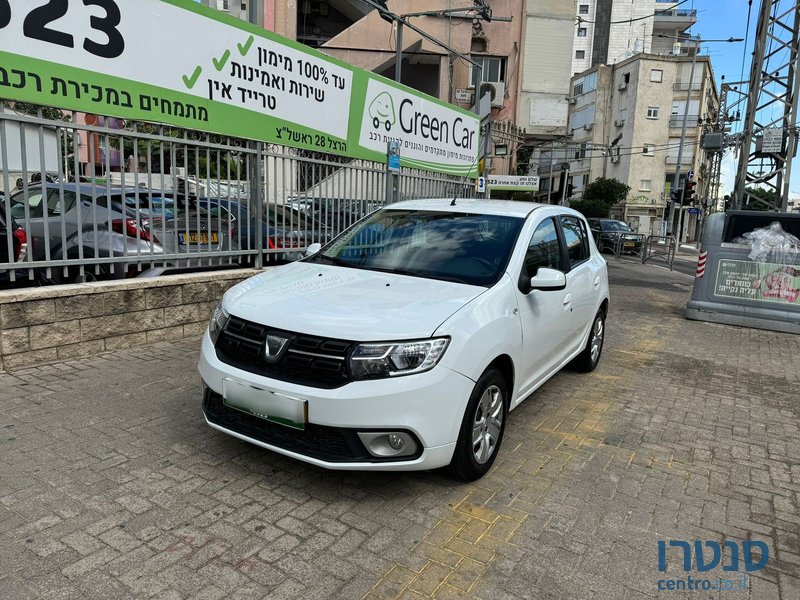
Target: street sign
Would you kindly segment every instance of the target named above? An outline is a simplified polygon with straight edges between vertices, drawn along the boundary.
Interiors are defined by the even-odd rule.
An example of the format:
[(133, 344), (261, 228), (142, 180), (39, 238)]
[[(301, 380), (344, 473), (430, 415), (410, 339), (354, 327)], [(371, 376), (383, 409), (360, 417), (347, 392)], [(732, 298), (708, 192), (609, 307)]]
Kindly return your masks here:
[(540, 178), (537, 176), (512, 176), (490, 175), (487, 182), (488, 188), (493, 190), (518, 191), (526, 191), (539, 192)]
[(473, 91), (469, 89), (455, 89), (455, 101), (461, 103), (472, 103), (473, 99)]
[(485, 177), (479, 177), (476, 181), (476, 192), (479, 193), (484, 193), (486, 192), (487, 180)]
[(688, 180), (692, 181), (694, 178), (695, 174), (693, 170), (689, 170), (686, 176)]
[(701, 213), (701, 209), (699, 208), (689, 208), (687, 212), (692, 215), (698, 215)]
[(784, 128), (767, 128), (763, 130), (762, 147), (762, 152), (767, 153), (781, 153), (783, 150), (783, 136)]

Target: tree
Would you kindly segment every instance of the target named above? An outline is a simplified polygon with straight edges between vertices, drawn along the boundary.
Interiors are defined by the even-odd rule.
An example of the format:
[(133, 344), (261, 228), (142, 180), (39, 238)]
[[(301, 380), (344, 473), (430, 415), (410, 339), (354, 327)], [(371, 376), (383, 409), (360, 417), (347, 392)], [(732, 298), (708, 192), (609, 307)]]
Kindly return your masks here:
[(583, 201), (600, 202), (605, 203), (609, 208), (624, 201), (631, 189), (627, 184), (625, 184), (614, 178), (598, 178), (586, 187), (583, 193)]
[(610, 205), (600, 200), (586, 200), (585, 198), (581, 200), (575, 200), (570, 202), (570, 208), (571, 208), (579, 212), (588, 218), (608, 218), (610, 214)]
[[(774, 206), (779, 207), (781, 206), (781, 200), (775, 192), (760, 188), (746, 188), (748, 193)], [(768, 204), (763, 203), (749, 197), (743, 207), (744, 210), (761, 211), (765, 211), (769, 210)]]
[(533, 146), (523, 146), (518, 149), (517, 153), (516, 174), (524, 176), (530, 174), (530, 160), (533, 154), (534, 148)]

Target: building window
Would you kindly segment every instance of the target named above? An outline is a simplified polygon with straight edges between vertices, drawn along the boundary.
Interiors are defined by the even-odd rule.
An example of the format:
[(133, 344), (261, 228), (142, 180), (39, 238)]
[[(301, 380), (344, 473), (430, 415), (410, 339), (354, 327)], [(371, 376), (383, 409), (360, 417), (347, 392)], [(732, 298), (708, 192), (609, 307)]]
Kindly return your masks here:
[(577, 97), (578, 96), (582, 94), (583, 94), (583, 82), (576, 84), (573, 88), (573, 96)]
[(646, 179), (642, 179), (644, 180), (640, 180), (640, 182), (639, 191), (648, 192), (650, 192), (652, 188), (652, 180)]
[(581, 27), (579, 27), (577, 31), (577, 37), (587, 37), (587, 28)]
[(650, 75), (650, 81), (653, 82), (659, 82), (659, 83), (663, 81), (663, 70), (656, 69), (652, 69)]
[(618, 121), (623, 124), (626, 120), (627, 116), (627, 108), (622, 106), (619, 110), (619, 116)]
[(471, 79), (473, 87), (477, 87), (482, 82), (505, 82), (505, 77), (506, 59), (501, 57), (475, 56), (471, 56), (472, 60), (479, 64), (483, 68), (480, 69), (473, 66)]
[(575, 58), (578, 59), (585, 59), (585, 54), (586, 54), (585, 50), (577, 50), (575, 53)]
[(646, 156), (655, 156), (655, 146), (651, 144), (645, 144), (643, 147), (643, 155)]
[(647, 110), (647, 118), (650, 119), (658, 119), (659, 117), (659, 107), (651, 106), (649, 106)]
[(579, 7), (579, 14), (584, 15), (589, 14), (589, 5), (587, 4), (580, 4)]

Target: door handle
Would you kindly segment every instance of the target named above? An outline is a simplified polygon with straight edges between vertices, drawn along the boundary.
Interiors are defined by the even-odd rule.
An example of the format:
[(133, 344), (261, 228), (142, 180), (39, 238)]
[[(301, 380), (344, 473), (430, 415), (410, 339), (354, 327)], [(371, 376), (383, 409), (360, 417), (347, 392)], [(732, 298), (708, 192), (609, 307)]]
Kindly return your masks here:
[(599, 276), (595, 279), (594, 284), (595, 289), (600, 287), (600, 278)]
[(571, 294), (569, 294), (564, 298), (563, 305), (566, 306), (570, 305), (572, 301), (572, 297)]

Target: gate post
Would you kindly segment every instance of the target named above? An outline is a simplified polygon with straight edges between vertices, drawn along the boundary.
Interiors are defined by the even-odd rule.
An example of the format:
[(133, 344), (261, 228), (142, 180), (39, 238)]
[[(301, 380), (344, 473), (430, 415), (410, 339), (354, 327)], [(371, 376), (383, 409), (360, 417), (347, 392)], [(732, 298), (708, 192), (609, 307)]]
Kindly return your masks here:
[(254, 209), (250, 217), (254, 220), (255, 242), (258, 251), (255, 257), (255, 262), (254, 267), (257, 269), (262, 269), (264, 264), (262, 226), (264, 211), (263, 166), (263, 144), (259, 142), (254, 142), (256, 153), (250, 155), (250, 159), (252, 166), (250, 170), (251, 178), (250, 184), (252, 205)]

